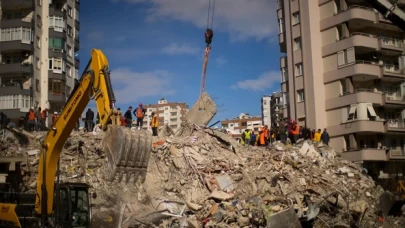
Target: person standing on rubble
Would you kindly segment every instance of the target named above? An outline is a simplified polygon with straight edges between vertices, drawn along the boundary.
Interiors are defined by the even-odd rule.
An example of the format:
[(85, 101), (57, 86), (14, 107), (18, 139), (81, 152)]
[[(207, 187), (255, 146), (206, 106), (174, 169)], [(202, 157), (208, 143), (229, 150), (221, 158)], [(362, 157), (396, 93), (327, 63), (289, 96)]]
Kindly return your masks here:
[(31, 107), (28, 113), (27, 124), (28, 128), (28, 132), (29, 130), (30, 132), (34, 130), (35, 130), (35, 124), (36, 126), (35, 121), (36, 118), (35, 113), (33, 107)]
[(244, 143), (245, 145), (249, 145), (250, 143), (251, 137), (251, 133), (249, 129), (246, 129), (245, 132)]
[(87, 130), (89, 132), (91, 132), (92, 131), (94, 126), (93, 125), (94, 121), (93, 123), (94, 119), (94, 113), (89, 107), (86, 113)]
[(48, 115), (48, 108), (44, 108), (46, 109), (42, 110), (41, 114), (42, 124), (41, 129), (44, 130), (45, 130), (46, 123), (46, 119)]
[(321, 141), (321, 129), (317, 129), (319, 130), (315, 133), (314, 134), (314, 141), (318, 143)]
[(321, 141), (322, 139), (323, 144), (328, 145), (330, 140), (330, 138), (326, 128), (324, 128), (324, 130), (321, 136)]
[(131, 128), (132, 126), (132, 106), (129, 106), (127, 110), (124, 115), (126, 126), (126, 127)]
[(38, 107), (37, 111), (35, 112), (36, 122), (36, 127), (35, 125), (36, 131), (42, 131), (42, 120), (41, 111), (41, 107)]
[(265, 130), (264, 126), (261, 126), (259, 129), (259, 145), (261, 146), (265, 146)]
[(136, 125), (138, 128), (138, 130), (142, 129), (143, 123), (143, 119), (146, 112), (147, 111), (143, 108), (143, 104), (141, 102), (138, 107), (138, 108), (135, 109), (133, 113), (137, 117), (137, 121)]
[(300, 129), (296, 121), (294, 121), (292, 125), (292, 132), (293, 140), (292, 144), (295, 144), (298, 140), (300, 133)]
[(278, 131), (279, 133), (281, 142), (284, 144), (286, 143), (286, 128), (285, 123), (282, 119), (281, 122), (280, 122)]
[(256, 140), (257, 135), (256, 134), (254, 130), (252, 130), (251, 136), (250, 145), (255, 146)]
[(153, 111), (152, 114), (152, 118), (150, 124), (150, 125), (152, 129), (153, 136), (158, 136), (158, 132), (157, 129), (158, 131), (159, 121), (157, 116)]

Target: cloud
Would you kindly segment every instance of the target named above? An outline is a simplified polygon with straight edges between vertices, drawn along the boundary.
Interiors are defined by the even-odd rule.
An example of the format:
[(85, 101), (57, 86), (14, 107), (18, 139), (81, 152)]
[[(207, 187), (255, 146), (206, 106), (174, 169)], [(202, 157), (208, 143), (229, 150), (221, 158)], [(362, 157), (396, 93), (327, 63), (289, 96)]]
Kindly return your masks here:
[(254, 79), (249, 79), (241, 81), (239, 81), (235, 84), (230, 86), (232, 89), (236, 89), (251, 90), (257, 92), (263, 91), (267, 89), (272, 87), (275, 84), (280, 85), (280, 79), (281, 76), (279, 71), (271, 71), (261, 74), (258, 78)]
[(227, 63), (228, 62), (227, 59), (226, 59), (222, 56), (220, 56), (215, 59), (215, 60), (218, 65), (223, 65)]
[(180, 45), (176, 43), (173, 43), (168, 46), (162, 49), (162, 53), (170, 55), (180, 55), (184, 54), (191, 55), (195, 55), (199, 53), (199, 48), (193, 47), (187, 44), (182, 44)]
[(165, 96), (172, 95), (176, 92), (171, 88), (170, 81), (172, 75), (167, 71), (163, 70), (159, 70), (144, 72), (135, 72), (128, 68), (120, 68), (111, 70), (111, 75), (113, 83), (115, 95), (117, 100), (117, 103), (122, 104), (127, 104), (136, 102), (142, 100), (142, 98), (154, 96)]
[[(220, 1), (215, 1), (215, 6), (213, 26), (214, 34), (214, 43), (215, 41), (215, 33), (217, 31), (230, 33), (231, 41), (244, 41), (252, 38), (260, 41), (264, 39), (268, 39), (277, 34), (277, 20), (276, 16), (277, 2), (274, 0), (270, 1), (262, 0), (222, 0)], [(141, 3), (146, 3), (151, 6), (147, 17), (147, 21), (166, 20), (167, 18), (193, 24), (198, 27), (205, 29), (207, 26), (208, 1), (196, 0), (121, 0), (121, 1), (134, 4)]]

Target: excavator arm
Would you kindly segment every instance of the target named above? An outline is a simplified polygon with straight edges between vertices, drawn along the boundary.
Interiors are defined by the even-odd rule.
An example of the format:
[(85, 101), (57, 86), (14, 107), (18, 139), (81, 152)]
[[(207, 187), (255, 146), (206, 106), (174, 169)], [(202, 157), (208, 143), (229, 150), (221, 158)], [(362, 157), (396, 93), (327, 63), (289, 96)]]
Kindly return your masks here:
[(73, 130), (75, 125), (91, 99), (95, 100), (100, 119), (100, 123), (105, 133), (104, 151), (107, 155), (108, 162), (108, 166), (111, 170), (106, 178), (109, 181), (114, 181), (117, 173), (119, 173), (118, 181), (121, 181), (123, 175), (127, 175), (127, 182), (133, 173), (136, 179), (140, 176), (144, 182), (150, 153), (152, 145), (152, 138), (150, 133), (145, 131), (131, 131), (130, 129), (120, 125), (120, 121), (116, 121), (121, 113), (114, 108), (115, 99), (110, 78), (108, 61), (105, 55), (99, 50), (93, 49), (91, 54), (91, 58), (80, 80), (62, 111), (59, 117), (50, 129), (43, 143), (40, 158), (37, 182), (36, 207), (35, 210), (37, 215), (46, 216), (51, 215), (53, 211), (55, 179), (58, 164), (63, 146)]

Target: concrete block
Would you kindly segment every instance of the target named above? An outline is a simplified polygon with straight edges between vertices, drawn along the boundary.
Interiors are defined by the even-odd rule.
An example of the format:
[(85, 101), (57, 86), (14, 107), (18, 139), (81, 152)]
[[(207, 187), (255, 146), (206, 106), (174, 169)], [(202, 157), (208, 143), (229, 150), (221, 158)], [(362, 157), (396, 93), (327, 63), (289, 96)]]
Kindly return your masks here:
[(191, 123), (201, 126), (207, 126), (208, 123), (212, 120), (215, 115), (217, 111), (217, 108), (215, 103), (208, 94), (207, 92), (204, 92), (201, 96), (195, 103), (189, 112), (186, 116), (186, 120)]

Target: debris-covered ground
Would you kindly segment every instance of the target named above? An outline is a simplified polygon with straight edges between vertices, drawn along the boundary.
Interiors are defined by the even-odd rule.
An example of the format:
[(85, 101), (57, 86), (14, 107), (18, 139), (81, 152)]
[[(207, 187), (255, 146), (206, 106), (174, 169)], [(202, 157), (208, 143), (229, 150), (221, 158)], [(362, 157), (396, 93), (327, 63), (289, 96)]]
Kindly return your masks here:
[[(61, 159), (61, 180), (67, 182), (86, 182), (92, 186), (91, 192), (97, 192), (97, 198), (92, 200), (93, 227), (252, 227), (379, 227), (383, 225), (379, 210), (379, 197), (383, 190), (374, 184), (373, 180), (352, 163), (338, 158), (332, 148), (305, 142), (292, 146), (275, 143), (268, 148), (245, 146), (240, 145), (227, 135), (218, 131), (196, 128), (191, 135), (174, 137), (158, 137), (154, 139), (153, 152), (150, 158), (147, 177), (145, 183), (109, 183), (104, 180), (104, 173), (108, 172), (105, 155), (102, 150), (103, 132), (95, 133), (72, 132), (70, 139), (66, 142)], [(46, 132), (29, 134), (29, 141), (27, 145), (19, 145), (13, 135), (3, 138), (0, 155), (7, 156), (22, 155), (26, 157), (22, 167), (24, 171), (24, 191), (35, 191), (40, 144)], [(405, 227), (403, 216), (402, 218), (386, 218), (384, 227)]]

